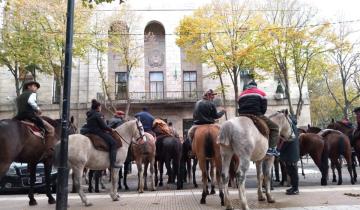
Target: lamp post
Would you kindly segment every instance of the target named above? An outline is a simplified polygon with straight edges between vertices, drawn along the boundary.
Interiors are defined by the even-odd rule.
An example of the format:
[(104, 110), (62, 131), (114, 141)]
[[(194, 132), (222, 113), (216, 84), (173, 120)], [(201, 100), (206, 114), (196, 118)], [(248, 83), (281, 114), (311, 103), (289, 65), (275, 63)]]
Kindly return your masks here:
[(67, 9), (66, 37), (65, 50), (65, 60), (64, 79), (63, 98), (61, 124), (62, 128), (61, 132), (60, 161), (58, 171), (57, 183), (56, 210), (63, 210), (67, 209), (68, 183), (68, 173), (69, 173), (67, 165), (68, 157), (68, 133), (70, 100), (71, 82), (72, 55), (73, 35), (74, 13), (74, 0), (68, 0)]

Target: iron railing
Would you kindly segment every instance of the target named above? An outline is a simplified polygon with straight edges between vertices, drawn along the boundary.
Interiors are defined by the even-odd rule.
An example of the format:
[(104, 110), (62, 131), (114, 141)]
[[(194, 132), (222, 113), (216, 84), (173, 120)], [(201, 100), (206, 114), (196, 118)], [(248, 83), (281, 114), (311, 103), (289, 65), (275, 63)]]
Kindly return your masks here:
[[(203, 92), (204, 91), (165, 91), (163, 92), (130, 92), (129, 95), (129, 99), (133, 102), (143, 103), (150, 102), (194, 102), (202, 98)], [(126, 94), (122, 94), (118, 93), (119, 94), (114, 94), (117, 101), (126, 100)], [(102, 93), (98, 93), (97, 96), (98, 99), (103, 100), (104, 98)]]

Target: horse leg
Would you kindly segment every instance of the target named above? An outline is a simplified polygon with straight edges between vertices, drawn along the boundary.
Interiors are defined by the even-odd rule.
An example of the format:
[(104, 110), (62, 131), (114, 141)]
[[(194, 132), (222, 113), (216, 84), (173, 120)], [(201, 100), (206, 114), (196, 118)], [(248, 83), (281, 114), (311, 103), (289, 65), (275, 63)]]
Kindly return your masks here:
[[(78, 193), (76, 190), (76, 188), (74, 184), (74, 180), (72, 183), (72, 189), (71, 193)], [(72, 171), (71, 175), (73, 181), (74, 179), (74, 173)], [(87, 178), (86, 177), (86, 179), (87, 179)], [(86, 181), (86, 180), (85, 179), (85, 181)]]
[[(187, 166), (186, 167), (187, 172), (186, 170), (187, 174), (187, 179), (189, 182), (190, 184), (191, 180), (191, 159), (189, 158), (186, 162)], [(186, 183), (186, 180), (185, 181)]]
[(193, 161), (192, 171), (193, 175), (192, 173), (193, 177), (193, 183), (195, 188), (199, 187), (198, 186), (198, 185), (196, 181), (196, 168), (198, 163), (198, 159), (196, 158), (194, 158)]
[(2, 160), (0, 164), (0, 180), (2, 179), (5, 174), (6, 174), (9, 169), (10, 166), (12, 162), (11, 160)]
[(144, 191), (144, 179), (143, 174), (144, 176), (143, 172), (144, 173), (142, 168), (142, 164), (141, 160), (137, 161), (136, 161), (138, 172), (138, 191), (139, 193), (143, 193)]
[(99, 190), (99, 186), (101, 175), (101, 170), (97, 170), (94, 172), (95, 178), (95, 193), (99, 193), (100, 192)]
[[(154, 166), (153, 164), (155, 175), (154, 179), (155, 185), (156, 186), (158, 186), (158, 162), (159, 162), (155, 157)], [(150, 169), (151, 171), (151, 168)]]
[(83, 168), (73, 168), (73, 184), (74, 182), (75, 191), (77, 191), (82, 201), (85, 205), (86, 206), (90, 206), (93, 205), (89, 202), (88, 201), (84, 192), (83, 191), (81, 184), (82, 178)]
[(169, 158), (165, 158), (165, 165), (167, 170), (168, 178), (168, 182), (167, 182), (168, 184), (173, 183), (174, 183), (174, 173), (171, 166), (171, 159)]
[(262, 191), (263, 182), (264, 178), (262, 168), (262, 159), (261, 161), (257, 161), (256, 164), (257, 180), (257, 189), (258, 197), (258, 201), (265, 201), (265, 198)]
[(275, 177), (275, 182), (280, 182), (280, 178), (279, 173), (280, 175), (279, 171), (280, 167), (278, 166), (280, 165), (279, 161), (279, 157), (276, 157), (274, 161), (274, 165)]
[(202, 176), (203, 188), (202, 197), (200, 203), (201, 204), (206, 204), (206, 197), (208, 194), (208, 188), (207, 186), (208, 178), (206, 166), (206, 160), (199, 160), (199, 166), (202, 172)]
[(29, 200), (30, 198), (29, 205), (32, 206), (37, 205), (37, 202), (34, 197), (34, 188), (36, 177), (36, 165), (38, 164), (34, 163), (29, 163), (28, 167), (30, 174), (30, 188), (28, 194)]
[(93, 179), (94, 171), (95, 170), (89, 170), (88, 177), (88, 186), (89, 184), (88, 188), (88, 192), (91, 193), (93, 192), (92, 179)]
[(119, 170), (119, 176), (118, 187), (118, 191), (122, 189), (121, 179), (124, 178), (123, 173), (123, 168), (122, 166)]
[(146, 163), (144, 165), (144, 170), (143, 174), (144, 180), (144, 190), (148, 190), (147, 183), (147, 172), (149, 164), (149, 163), (147, 160)]
[(160, 177), (159, 186), (163, 186), (163, 170), (164, 162), (162, 159), (160, 162), (159, 160), (159, 165)]
[(233, 209), (232, 203), (229, 197), (228, 182), (229, 184), (229, 171), (231, 159), (233, 155), (233, 152), (231, 148), (221, 146), (220, 152), (221, 152), (222, 165), (221, 178), (221, 182), (219, 186), (220, 194), (221, 192), (221, 190), (224, 189), (224, 193), (223, 191), (224, 197), (224, 203), (222, 203), (222, 205), (224, 204), (225, 205), (227, 210)]
[(287, 173), (286, 168), (284, 162), (279, 160), (280, 167), (281, 173), (281, 180), (280, 185), (283, 186), (284, 186), (285, 182), (289, 183), (288, 182), (287, 177)]
[[(351, 184), (355, 184), (354, 176), (355, 176), (356, 171), (354, 163), (352, 162), (351, 155), (348, 155), (347, 159), (346, 157), (347, 165), (347, 166), (349, 173), (351, 181)], [(353, 168), (355, 172), (354, 173), (353, 175)]]
[(342, 173), (341, 166), (342, 168), (341, 163), (339, 160), (336, 160), (335, 164), (337, 165), (335, 165), (338, 172), (338, 181), (337, 185), (341, 185), (342, 183)]
[(250, 163), (250, 160), (240, 156), (240, 154), (238, 154), (240, 159), (240, 165), (238, 171), (236, 175), (236, 178), (239, 184), (239, 188), (240, 205), (241, 205), (243, 210), (249, 210), (245, 193), (245, 188), (246, 172), (248, 171)]
[(118, 181), (119, 169), (117, 168), (111, 168), (111, 186), (110, 195), (113, 200), (114, 201), (118, 201), (120, 197), (117, 191), (117, 185)]
[(127, 184), (127, 176), (129, 171), (129, 167), (131, 164), (131, 162), (125, 162), (124, 165), (124, 175), (123, 182), (125, 189), (125, 190), (129, 190), (129, 188)]
[(46, 194), (48, 198), (48, 204), (55, 204), (56, 202), (56, 201), (52, 195), (51, 190), (51, 176), (52, 164), (50, 160), (46, 160), (48, 161), (44, 161), (45, 176), (46, 188)]
[(150, 161), (150, 169), (151, 187), (152, 191), (155, 191), (156, 189), (156, 184), (154, 178), (154, 169), (156, 174), (155, 165), (156, 167), (155, 161), (154, 159)]
[(210, 163), (211, 165), (210, 164), (210, 169), (211, 185), (211, 189), (210, 194), (214, 194), (216, 193), (215, 190), (215, 184), (214, 169), (214, 163), (212, 160)]
[(266, 195), (268, 203), (274, 203), (275, 201), (272, 197), (270, 193), (271, 187), (271, 171), (273, 164), (274, 160), (274, 156), (269, 156), (271, 157), (265, 157), (265, 159), (262, 163), (262, 168), (264, 176), (264, 180), (265, 184)]
[(331, 162), (331, 167), (333, 175), (333, 180), (332, 181), (333, 183), (337, 182), (335, 171), (335, 164), (336, 164), (332, 159)]
[(177, 154), (173, 162), (173, 171), (174, 173), (173, 178), (175, 183), (175, 178), (176, 180), (177, 188), (178, 190), (182, 188), (183, 184), (183, 178), (180, 165), (181, 159), (181, 154)]

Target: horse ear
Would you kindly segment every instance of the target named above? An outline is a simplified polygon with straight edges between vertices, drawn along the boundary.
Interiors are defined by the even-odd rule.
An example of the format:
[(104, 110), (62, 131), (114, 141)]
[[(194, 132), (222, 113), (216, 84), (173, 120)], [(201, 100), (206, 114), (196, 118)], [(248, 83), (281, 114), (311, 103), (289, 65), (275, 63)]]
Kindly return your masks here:
[(288, 114), (288, 109), (286, 109), (285, 108), (284, 113), (287, 117), (289, 113)]
[(333, 117), (331, 120), (331, 123), (335, 123), (335, 121)]
[(70, 121), (73, 125), (74, 122), (74, 116), (71, 116)]

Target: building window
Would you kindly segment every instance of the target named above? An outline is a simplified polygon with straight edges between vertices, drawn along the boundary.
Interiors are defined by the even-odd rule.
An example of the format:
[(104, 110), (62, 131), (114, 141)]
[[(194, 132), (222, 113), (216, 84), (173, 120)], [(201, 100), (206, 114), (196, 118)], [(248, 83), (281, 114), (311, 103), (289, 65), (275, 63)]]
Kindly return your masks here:
[(127, 84), (127, 72), (116, 72), (115, 75), (115, 80), (116, 98), (117, 100), (126, 99), (127, 99), (127, 92), (126, 88)]
[(184, 71), (183, 74), (183, 83), (184, 97), (189, 98), (190, 98), (196, 95), (197, 85), (197, 72), (195, 71)]
[(163, 98), (164, 86), (164, 81), (163, 72), (150, 72), (150, 82), (150, 95), (151, 99), (156, 99)]

